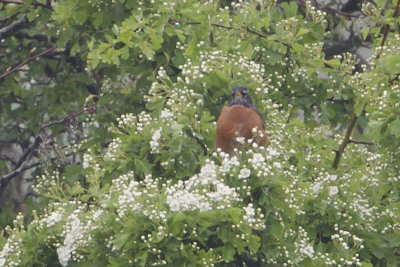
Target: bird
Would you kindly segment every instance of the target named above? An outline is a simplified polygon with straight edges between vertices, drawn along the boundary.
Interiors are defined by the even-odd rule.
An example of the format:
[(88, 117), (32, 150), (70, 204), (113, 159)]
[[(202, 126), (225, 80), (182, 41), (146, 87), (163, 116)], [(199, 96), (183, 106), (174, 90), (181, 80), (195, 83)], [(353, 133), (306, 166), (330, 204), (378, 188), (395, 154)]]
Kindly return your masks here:
[[(215, 137), (215, 145), (217, 149), (220, 148), (224, 153), (232, 154), (235, 148), (239, 148), (241, 141), (238, 137), (245, 140), (252, 139), (260, 146), (265, 146), (268, 142), (268, 137), (265, 131), (265, 126), (261, 115), (257, 108), (255, 107), (247, 89), (245, 86), (237, 86), (233, 88), (227, 105), (223, 107), (218, 118)], [(258, 137), (254, 139), (253, 130), (256, 126), (258, 130)]]

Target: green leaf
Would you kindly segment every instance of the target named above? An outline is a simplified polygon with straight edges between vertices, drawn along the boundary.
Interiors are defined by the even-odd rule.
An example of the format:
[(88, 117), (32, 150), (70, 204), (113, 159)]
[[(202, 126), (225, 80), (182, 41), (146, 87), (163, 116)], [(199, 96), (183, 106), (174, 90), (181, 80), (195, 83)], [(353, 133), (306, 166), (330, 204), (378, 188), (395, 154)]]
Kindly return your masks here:
[(288, 18), (291, 17), (295, 17), (297, 14), (298, 5), (294, 2), (284, 2), (279, 5), (283, 8), (286, 17)]
[(65, 168), (64, 177), (65, 175), (65, 181), (70, 184), (71, 184), (77, 181), (81, 172), (82, 168), (82, 166), (80, 165), (67, 165)]
[(114, 246), (118, 249), (121, 249), (124, 245), (131, 235), (132, 234), (126, 233), (122, 234), (118, 234), (116, 235), (114, 240), (113, 241)]
[(152, 47), (151, 44), (145, 41), (138, 43), (138, 45), (139, 47), (145, 56), (150, 60), (154, 59), (155, 52)]
[(396, 136), (396, 138), (400, 138), (400, 118), (397, 118), (397, 119), (390, 123), (389, 125), (390, 133)]
[(225, 245), (222, 249), (222, 256), (225, 262), (231, 262), (234, 258), (235, 253), (235, 249), (231, 246), (229, 245)]
[(361, 262), (361, 267), (373, 267), (373, 264), (371, 263), (365, 262)]
[(280, 222), (276, 221), (277, 222), (273, 222), (271, 226), (271, 234), (277, 239), (281, 238), (283, 235), (284, 229)]
[(81, 186), (80, 184), (75, 184), (71, 189), (70, 194), (72, 195), (76, 195), (81, 194), (85, 191), (84, 190)]
[(392, 73), (400, 73), (400, 54), (396, 54), (398, 55), (392, 55), (385, 57), (380, 60), (381, 64), (381, 65), (387, 72)]
[(356, 104), (355, 107), (355, 113), (358, 118), (362, 113), (366, 105), (366, 101), (362, 101), (362, 102)]

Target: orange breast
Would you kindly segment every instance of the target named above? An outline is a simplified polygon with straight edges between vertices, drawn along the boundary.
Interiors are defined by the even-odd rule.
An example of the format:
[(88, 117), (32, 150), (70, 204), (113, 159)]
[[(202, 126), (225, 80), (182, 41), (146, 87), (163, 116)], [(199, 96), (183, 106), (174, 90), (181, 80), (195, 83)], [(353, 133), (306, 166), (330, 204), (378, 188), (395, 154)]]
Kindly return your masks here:
[(253, 137), (252, 130), (255, 126), (264, 133), (263, 139), (262, 137), (255, 141), (260, 145), (265, 146), (268, 140), (263, 127), (263, 123), (260, 116), (257, 113), (254, 108), (250, 108), (239, 105), (234, 105), (232, 106), (225, 106), (222, 110), (220, 114), (217, 122), (217, 126), (215, 139), (215, 143), (216, 147), (227, 153), (231, 154), (234, 148), (238, 146), (238, 142), (236, 140), (236, 132), (238, 132), (240, 137), (244, 137), (245, 139), (249, 139)]

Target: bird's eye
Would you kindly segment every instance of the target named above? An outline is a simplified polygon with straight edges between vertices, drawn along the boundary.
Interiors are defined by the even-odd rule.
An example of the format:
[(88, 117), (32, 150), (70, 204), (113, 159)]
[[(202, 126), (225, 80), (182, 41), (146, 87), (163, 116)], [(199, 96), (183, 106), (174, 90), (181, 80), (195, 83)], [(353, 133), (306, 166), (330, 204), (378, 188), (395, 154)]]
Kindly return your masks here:
[(243, 95), (247, 95), (249, 93), (247, 91), (243, 91)]

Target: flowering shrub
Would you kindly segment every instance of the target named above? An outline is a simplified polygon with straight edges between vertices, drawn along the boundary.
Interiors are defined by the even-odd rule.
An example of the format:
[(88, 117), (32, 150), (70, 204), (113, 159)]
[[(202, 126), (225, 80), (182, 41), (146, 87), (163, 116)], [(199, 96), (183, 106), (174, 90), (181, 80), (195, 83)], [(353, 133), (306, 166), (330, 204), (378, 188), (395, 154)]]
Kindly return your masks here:
[[(7, 236), (1, 239), (0, 266), (151, 266), (156, 265), (229, 266), (394, 266), (400, 262), (400, 236), (398, 146), (400, 138), (398, 81), (390, 68), (398, 69), (399, 36), (391, 33), (387, 46), (377, 48), (368, 68), (363, 66), (364, 72), (353, 72), (357, 59), (347, 52), (327, 60), (322, 51), (329, 24), (326, 12), (316, 9), (306, 2), (302, 13), (294, 2), (282, 3), (256, 1), (217, 2), (180, 1), (176, 2), (145, 1), (126, 4), (128, 9), (135, 11), (125, 17), (102, 37), (87, 41), (89, 67), (109, 71), (116, 66), (123, 66), (117, 80), (111, 75), (107, 76), (99, 103), (99, 112), (85, 128), (89, 136), (74, 152), (82, 158), (80, 164), (47, 171), (37, 177), (34, 189), (45, 208), (26, 219), (20, 214), (6, 230)], [(269, 141), (267, 148), (240, 137), (236, 138), (240, 148), (231, 156), (214, 148), (215, 121), (232, 85), (246, 84), (264, 119)], [(350, 140), (345, 126), (351, 117), (359, 119), (358, 127), (367, 129), (364, 137), (371, 138), (376, 144), (372, 147), (366, 142)], [(73, 7), (108, 12), (121, 10), (123, 1), (90, 1)], [(58, 23), (72, 24), (79, 28), (79, 23), (67, 16), (67, 6), (59, 4), (53, 19)], [(118, 109), (111, 106), (131, 101), (137, 105)], [(377, 25), (383, 21), (374, 13), (371, 17)], [(340, 166), (331, 163), (339, 156)], [(127, 62), (134, 57), (136, 66)], [(124, 76), (126, 71), (136, 77)], [(254, 128), (254, 138), (260, 138)], [(112, 99), (116, 95), (121, 102)]]

